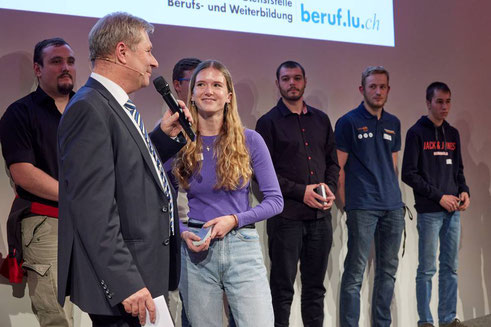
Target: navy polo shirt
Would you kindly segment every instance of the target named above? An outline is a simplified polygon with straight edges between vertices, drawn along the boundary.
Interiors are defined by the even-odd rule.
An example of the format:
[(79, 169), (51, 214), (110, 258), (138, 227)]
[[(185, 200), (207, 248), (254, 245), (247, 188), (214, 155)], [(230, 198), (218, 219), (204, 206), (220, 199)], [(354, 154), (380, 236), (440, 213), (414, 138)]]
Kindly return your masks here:
[(368, 112), (363, 102), (355, 109), (350, 111), (338, 120), (335, 127), (336, 146), (338, 150), (348, 153), (348, 159), (345, 165), (345, 187), (346, 211), (358, 209), (365, 210), (394, 210), (403, 207), (397, 176), (394, 170), (392, 153), (400, 150), (401, 146), (400, 123), (399, 119), (393, 115), (383, 110), (380, 119)]

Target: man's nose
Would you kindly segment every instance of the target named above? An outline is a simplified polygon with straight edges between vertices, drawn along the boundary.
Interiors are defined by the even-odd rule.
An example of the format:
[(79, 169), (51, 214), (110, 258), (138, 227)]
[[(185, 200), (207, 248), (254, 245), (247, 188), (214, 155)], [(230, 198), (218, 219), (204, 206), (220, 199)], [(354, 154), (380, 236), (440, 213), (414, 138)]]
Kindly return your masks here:
[(158, 68), (159, 65), (157, 60), (156, 59), (153, 55), (154, 54), (151, 54), (152, 58), (152, 62), (149, 64), (154, 68)]
[(69, 70), (69, 66), (67, 61), (63, 61), (62, 66), (62, 68), (61, 66), (63, 72), (68, 72)]

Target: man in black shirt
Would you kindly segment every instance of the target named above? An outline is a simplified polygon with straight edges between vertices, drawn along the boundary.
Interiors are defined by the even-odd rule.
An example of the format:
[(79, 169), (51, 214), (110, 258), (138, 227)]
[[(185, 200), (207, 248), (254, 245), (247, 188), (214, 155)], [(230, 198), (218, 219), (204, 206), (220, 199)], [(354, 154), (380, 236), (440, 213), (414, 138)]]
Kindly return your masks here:
[(3, 155), (11, 177), (14, 183), (17, 196), (14, 201), (8, 222), (9, 258), (18, 264), (23, 260), (23, 267), (27, 272), (27, 281), (33, 309), (41, 326), (73, 326), (72, 305), (68, 300), (63, 309), (57, 300), (58, 196), (57, 128), (62, 114), (71, 96), (76, 75), (74, 53), (65, 40), (58, 38), (42, 40), (34, 47), (34, 71), (39, 83), (37, 90), (10, 105), (0, 121), (0, 137)]
[[(333, 204), (339, 172), (334, 136), (330, 121), (327, 115), (321, 111), (305, 104), (303, 100), (303, 95), (306, 85), (305, 70), (298, 62), (286, 61), (279, 66), (276, 73), (276, 81), (281, 97), (276, 106), (258, 120), (256, 129), (263, 137), (270, 151), (284, 199), (284, 211), (279, 215), (267, 220), (268, 245), (271, 262), (270, 282), (275, 318), (275, 326), (288, 326), (292, 299), (294, 292), (293, 286), (295, 279), (299, 259), (302, 285), (301, 306), (302, 318), (304, 326), (322, 326), (324, 317), (323, 308), (325, 290), (324, 281), (332, 239), (332, 231), (330, 209)], [(322, 187), (325, 192), (325, 198), (317, 193)]]

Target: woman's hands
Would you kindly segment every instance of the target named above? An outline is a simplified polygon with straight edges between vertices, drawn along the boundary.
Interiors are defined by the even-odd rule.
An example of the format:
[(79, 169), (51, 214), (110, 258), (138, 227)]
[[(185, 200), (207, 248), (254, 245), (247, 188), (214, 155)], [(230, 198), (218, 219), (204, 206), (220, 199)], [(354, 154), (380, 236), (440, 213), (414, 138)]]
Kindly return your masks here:
[(213, 225), (211, 236), (202, 244), (196, 247), (193, 243), (193, 241), (199, 241), (200, 237), (193, 233), (189, 231), (185, 231), (181, 233), (181, 237), (186, 243), (189, 249), (194, 252), (199, 252), (208, 250), (211, 240), (215, 238), (223, 239), (231, 230), (237, 226), (238, 221), (235, 215), (227, 215), (223, 216), (217, 217), (209, 221), (203, 225), (203, 228), (207, 228)]
[(188, 231), (185, 231), (181, 233), (181, 238), (185, 241), (187, 246), (191, 251), (195, 252), (199, 252), (208, 250), (210, 243), (210, 242), (212, 238), (208, 238), (205, 242), (198, 246), (193, 245), (193, 241), (199, 241), (200, 239), (201, 238), (192, 232)]
[(203, 227), (208, 227), (213, 226), (211, 237), (210, 239), (217, 238), (223, 239), (231, 230), (237, 226), (238, 222), (235, 215), (227, 215), (223, 216), (217, 217), (207, 222)]

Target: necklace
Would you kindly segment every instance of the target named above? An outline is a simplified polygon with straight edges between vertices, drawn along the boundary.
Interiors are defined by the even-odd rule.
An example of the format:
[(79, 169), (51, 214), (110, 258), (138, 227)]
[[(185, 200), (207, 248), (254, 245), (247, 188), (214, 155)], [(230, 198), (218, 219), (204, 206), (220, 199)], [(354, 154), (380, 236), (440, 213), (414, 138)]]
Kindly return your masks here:
[(210, 147), (208, 146), (206, 146), (206, 150), (209, 152), (210, 151)]

